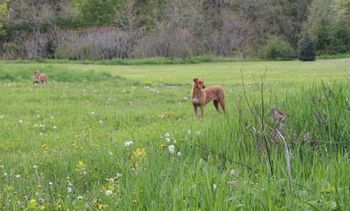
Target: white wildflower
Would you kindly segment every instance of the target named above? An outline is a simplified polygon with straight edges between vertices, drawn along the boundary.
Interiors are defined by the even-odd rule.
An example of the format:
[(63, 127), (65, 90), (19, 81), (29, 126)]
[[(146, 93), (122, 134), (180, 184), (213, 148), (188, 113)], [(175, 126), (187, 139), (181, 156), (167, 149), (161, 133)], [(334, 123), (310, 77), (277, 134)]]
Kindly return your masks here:
[(5, 172), (3, 175), (6, 177), (8, 174)]
[(124, 144), (125, 147), (128, 147), (132, 145), (133, 143), (133, 141), (126, 141)]
[(55, 125), (53, 125), (53, 129), (57, 129), (57, 126)]
[(40, 118), (40, 116), (41, 115), (37, 114), (37, 118)]
[(72, 188), (71, 187), (67, 187), (67, 192), (70, 193), (72, 192)]
[(106, 190), (105, 193), (106, 196), (111, 196), (113, 193), (113, 191), (111, 190)]
[(109, 180), (107, 180), (111, 183), (114, 183), (115, 182), (114, 178), (109, 178)]
[(51, 182), (47, 183), (51, 186), (53, 185), (53, 182)]
[(42, 124), (39, 125), (40, 128), (44, 128), (45, 126)]
[(77, 198), (78, 200), (82, 200), (83, 198), (83, 196), (78, 196)]
[(103, 124), (103, 120), (99, 120), (99, 123), (102, 124)]
[(43, 136), (43, 133), (42, 132), (38, 135)]
[(181, 151), (180, 153), (179, 151), (177, 154), (178, 157), (181, 157), (182, 155)]
[(39, 167), (37, 165), (33, 165), (33, 169), (37, 169)]
[(174, 145), (169, 145), (168, 148), (169, 153), (174, 154), (175, 153), (175, 149)]
[(165, 138), (170, 138), (170, 133), (166, 132), (168, 133), (165, 133)]
[(17, 179), (21, 177), (22, 176), (18, 174), (14, 176), (17, 178)]
[(111, 156), (113, 156), (113, 152), (112, 151), (108, 151), (108, 154)]
[(198, 129), (195, 133), (198, 137), (201, 133)]
[(171, 142), (171, 139), (167, 137), (166, 139), (165, 137), (166, 142), (169, 143)]
[(217, 187), (217, 185), (215, 184), (213, 184), (213, 190), (215, 191)]
[(23, 120), (19, 120), (18, 123), (22, 124), (23, 122)]

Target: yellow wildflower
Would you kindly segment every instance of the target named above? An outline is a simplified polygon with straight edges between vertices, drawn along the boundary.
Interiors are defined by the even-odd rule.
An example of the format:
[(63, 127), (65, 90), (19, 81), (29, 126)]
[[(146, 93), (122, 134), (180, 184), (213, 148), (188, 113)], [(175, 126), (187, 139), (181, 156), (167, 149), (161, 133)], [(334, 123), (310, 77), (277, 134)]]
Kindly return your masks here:
[(143, 148), (140, 148), (136, 149), (133, 153), (131, 158), (133, 158), (131, 159), (135, 161), (146, 160), (147, 158), (147, 153), (145, 149)]
[(77, 165), (76, 166), (77, 170), (82, 170), (86, 168), (86, 163), (85, 165), (83, 161), (79, 161)]
[(28, 204), (28, 208), (35, 208), (37, 204), (37, 203), (35, 199), (31, 199)]

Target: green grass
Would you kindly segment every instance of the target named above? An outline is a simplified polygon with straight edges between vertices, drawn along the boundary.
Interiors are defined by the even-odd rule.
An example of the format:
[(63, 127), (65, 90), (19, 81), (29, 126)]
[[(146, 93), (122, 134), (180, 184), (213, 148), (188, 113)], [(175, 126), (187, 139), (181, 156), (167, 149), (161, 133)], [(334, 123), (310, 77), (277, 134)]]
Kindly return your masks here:
[[(0, 62), (0, 210), (38, 209), (43, 208), (50, 210), (85, 209), (92, 210), (102, 208), (109, 210), (269, 210), (327, 210), (331, 209), (346, 210), (350, 202), (349, 123), (350, 117), (348, 77), (348, 59), (337, 59), (304, 63), (296, 61), (284, 62), (229, 62), (173, 65), (136, 65), (120, 66), (116, 65)], [(203, 77), (206, 85), (221, 84), (226, 90), (228, 110), (228, 115), (218, 115), (211, 104), (205, 108), (205, 117), (199, 120), (192, 117), (192, 108), (189, 100), (192, 78), (196, 76)], [(291, 152), (292, 191), (289, 184), (283, 142), (272, 138), (273, 132), (278, 126), (269, 113), (274, 106), (286, 113), (285, 123), (286, 141)], [(39, 69), (49, 74), (49, 84), (45, 87), (31, 86), (32, 71)], [(261, 95), (261, 77), (265, 78), (262, 104)], [(175, 147), (174, 155), (169, 152), (169, 144)], [(125, 147), (125, 141), (133, 141), (132, 145)], [(243, 89), (241, 72), (244, 80), (245, 94)], [(167, 132), (170, 136), (170, 142), (165, 138)], [(308, 138), (302, 138), (308, 132)]]

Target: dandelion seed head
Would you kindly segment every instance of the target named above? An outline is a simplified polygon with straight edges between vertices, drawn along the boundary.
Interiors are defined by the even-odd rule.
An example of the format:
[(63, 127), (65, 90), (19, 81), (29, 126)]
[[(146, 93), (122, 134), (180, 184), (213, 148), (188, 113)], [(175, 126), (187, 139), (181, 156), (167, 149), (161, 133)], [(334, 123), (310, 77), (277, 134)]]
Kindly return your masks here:
[(165, 137), (166, 142), (169, 143), (171, 142), (171, 139), (167, 137), (166, 139)]
[(37, 165), (33, 165), (33, 169), (37, 169), (39, 167)]
[(125, 141), (124, 145), (125, 147), (129, 147), (129, 146), (133, 145), (133, 141), (129, 140), (130, 141)]
[(72, 192), (72, 188), (71, 187), (67, 187), (67, 192), (70, 193)]
[(14, 176), (17, 178), (18, 179), (22, 176), (18, 174)]
[(106, 190), (105, 193), (106, 196), (111, 196), (113, 193), (113, 191), (111, 190)]
[(181, 151), (180, 153), (179, 151), (177, 154), (178, 157), (181, 157), (182, 155)]
[(22, 124), (23, 122), (23, 120), (19, 120), (18, 123)]
[(170, 138), (170, 133), (166, 132), (168, 133), (165, 133), (165, 138)]
[(82, 200), (83, 198), (83, 196), (78, 196), (77, 198), (78, 200)]
[(169, 145), (168, 148), (169, 153), (174, 154), (175, 152), (175, 146), (173, 145)]

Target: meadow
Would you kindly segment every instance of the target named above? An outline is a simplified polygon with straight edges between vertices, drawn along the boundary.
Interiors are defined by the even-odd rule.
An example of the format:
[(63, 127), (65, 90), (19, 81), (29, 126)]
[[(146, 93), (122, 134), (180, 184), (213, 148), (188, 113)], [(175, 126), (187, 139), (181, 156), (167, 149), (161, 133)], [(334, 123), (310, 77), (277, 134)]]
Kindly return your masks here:
[[(0, 62), (0, 210), (95, 210), (99, 209), (114, 210), (348, 210), (350, 202), (350, 175), (349, 146), (350, 142), (349, 59), (334, 59), (303, 63), (298, 61), (278, 62), (221, 62), (190, 64), (144, 64), (124, 65), (102, 64), (81, 64), (74, 62)], [(217, 114), (212, 103), (205, 108), (205, 118), (199, 119), (193, 118), (190, 100), (190, 92), (193, 77), (202, 77), (207, 87), (218, 83), (225, 88), (228, 113), (224, 115)], [(48, 74), (49, 82), (47, 86), (32, 86), (32, 72), (38, 69)], [(274, 107), (286, 114), (282, 124), (274, 120), (270, 112)], [(283, 127), (282, 138), (275, 133)]]

